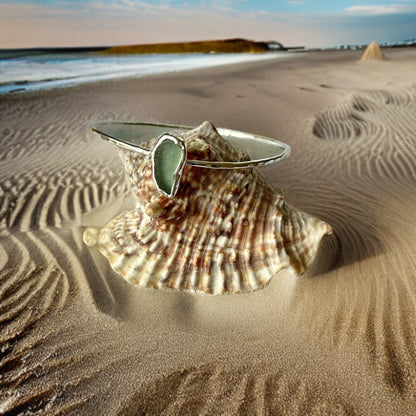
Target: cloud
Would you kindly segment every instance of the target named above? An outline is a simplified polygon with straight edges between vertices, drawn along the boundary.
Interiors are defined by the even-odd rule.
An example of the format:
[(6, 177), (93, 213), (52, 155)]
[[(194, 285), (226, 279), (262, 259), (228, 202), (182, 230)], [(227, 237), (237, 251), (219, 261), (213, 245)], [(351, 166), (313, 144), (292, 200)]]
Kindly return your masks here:
[(86, 2), (80, 3), (80, 7), (84, 9), (88, 9), (90, 13), (127, 13), (125, 14), (134, 13), (138, 13), (148, 15), (156, 15), (162, 13), (172, 12), (174, 8), (167, 3), (153, 3), (137, 0), (117, 0), (110, 3), (97, 1), (95, 2)]
[(83, 20), (96, 17), (106, 18), (112, 16), (116, 19), (132, 18), (138, 14), (142, 18), (149, 16), (157, 16), (163, 14), (176, 14), (181, 12), (180, 8), (171, 6), (166, 2), (162, 2), (158, 4), (139, 0), (130, 0), (94, 1), (88, 1), (76, 0), (71, 2), (67, 1), (58, 1), (50, 3), (46, 5), (28, 2), (15, 4), (11, 3), (0, 3), (0, 21), (6, 22), (10, 19), (24, 20), (33, 19), (56, 18), (79, 18)]
[[(348, 7), (344, 12), (352, 14), (371, 15), (386, 15), (397, 14), (416, 13), (416, 4), (390, 4), (388, 5), (359, 5)], [(407, 0), (409, 3), (414, 1)]]
[(75, 11), (70, 7), (59, 7), (52, 5), (54, 4), (46, 6), (28, 3), (15, 4), (11, 3), (0, 3), (0, 21), (6, 21), (6, 24), (8, 19), (17, 19), (22, 18), (22, 19), (46, 17), (45, 18), (51, 17), (53, 18), (60, 17), (67, 17), (75, 13), (77, 16), (79, 11)]

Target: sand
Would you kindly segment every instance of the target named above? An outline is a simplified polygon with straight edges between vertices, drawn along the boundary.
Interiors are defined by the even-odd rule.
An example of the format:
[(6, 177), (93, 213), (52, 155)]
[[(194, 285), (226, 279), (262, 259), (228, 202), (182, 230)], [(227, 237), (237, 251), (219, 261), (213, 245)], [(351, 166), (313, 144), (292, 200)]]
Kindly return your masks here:
[[(0, 414), (177, 415), (267, 415), (407, 415), (416, 413), (416, 192), (416, 49), (393, 49), (386, 52), (388, 61), (357, 62), (361, 53), (352, 51), (304, 53), (293, 59), (281, 59), (127, 80), (103, 82), (65, 89), (0, 97)], [(243, 295), (213, 296), (135, 288), (122, 280), (97, 251), (81, 242), (85, 226), (102, 224), (133, 203), (116, 150), (89, 130), (89, 124), (96, 120), (140, 120), (195, 125), (207, 119), (220, 126), (258, 133), (285, 141), (292, 146), (292, 155), (283, 164), (263, 168), (268, 180), (282, 189), (289, 203), (332, 224), (340, 244), (331, 270), (298, 277), (287, 271), (279, 272), (266, 289)], [(335, 254), (325, 246), (319, 254), (322, 262)]]
[(360, 61), (373, 60), (380, 60), (384, 59), (383, 55), (379, 46), (378, 43), (373, 41), (367, 47), (363, 53), (360, 59)]

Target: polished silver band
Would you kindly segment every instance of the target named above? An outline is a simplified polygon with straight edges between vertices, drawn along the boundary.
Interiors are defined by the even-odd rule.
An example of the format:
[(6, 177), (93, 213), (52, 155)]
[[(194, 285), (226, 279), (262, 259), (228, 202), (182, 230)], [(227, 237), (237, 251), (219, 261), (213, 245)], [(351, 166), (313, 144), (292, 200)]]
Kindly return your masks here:
[[(218, 128), (217, 131), (224, 139), (229, 141), (240, 150), (244, 150), (249, 154), (251, 159), (247, 161), (221, 161), (199, 160), (186, 160), (186, 165), (213, 169), (238, 169), (247, 168), (255, 166), (264, 166), (276, 163), (288, 157), (290, 153), (290, 146), (279, 141), (262, 136), (224, 128)], [(99, 122), (92, 123), (92, 130), (98, 133), (106, 140), (124, 149), (147, 155), (152, 153), (152, 149), (148, 149), (141, 146), (141, 144), (153, 138), (156, 138), (166, 134), (180, 135), (182, 132), (192, 130), (194, 127), (164, 124), (135, 122)]]

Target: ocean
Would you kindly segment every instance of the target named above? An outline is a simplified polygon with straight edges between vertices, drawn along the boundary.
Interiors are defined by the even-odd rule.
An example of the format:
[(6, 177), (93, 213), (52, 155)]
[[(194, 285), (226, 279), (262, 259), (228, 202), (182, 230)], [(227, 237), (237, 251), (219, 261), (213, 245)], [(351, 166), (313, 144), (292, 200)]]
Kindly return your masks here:
[(138, 77), (155, 74), (209, 67), (242, 62), (255, 61), (287, 56), (286, 52), (275, 52), (263, 54), (252, 54), (248, 53), (234, 54), (178, 54), (160, 55), (156, 54), (144, 55), (99, 56), (85, 52), (79, 53), (46, 53), (29, 56), (17, 56), (0, 59), (0, 94), (15, 93), (71, 86), (83, 83), (126, 77)]

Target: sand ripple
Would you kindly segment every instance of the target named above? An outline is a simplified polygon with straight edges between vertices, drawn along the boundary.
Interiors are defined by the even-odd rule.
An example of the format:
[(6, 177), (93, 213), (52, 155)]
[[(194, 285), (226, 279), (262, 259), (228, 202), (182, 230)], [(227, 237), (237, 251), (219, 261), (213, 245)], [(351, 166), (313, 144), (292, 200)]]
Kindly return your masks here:
[(44, 374), (46, 361), (36, 359), (35, 351), (50, 335), (53, 329), (44, 332), (41, 340), (33, 336), (38, 324), (42, 319), (63, 309), (67, 303), (69, 292), (74, 289), (72, 284), (56, 260), (50, 248), (52, 242), (57, 240), (48, 241), (31, 232), (23, 233), (11, 233), (3, 230), (0, 235), (0, 245), (2, 264), (0, 275), (0, 374), (0, 388), (6, 396), (5, 400), (0, 406), (0, 414), (20, 414), (20, 411), (31, 409), (35, 411), (45, 410), (51, 404), (54, 393), (53, 387), (37, 387), (28, 394), (26, 388), (34, 383)]
[[(87, 280), (85, 269), (94, 270), (94, 264), (90, 257), (83, 257), (80, 252), (83, 248), (81, 240), (82, 231), (73, 227), (81, 224), (83, 214), (123, 198), (128, 190), (121, 164), (114, 149), (93, 137), (89, 129), (90, 122), (101, 117), (112, 119), (114, 114), (79, 113), (74, 104), (62, 97), (52, 104), (46, 100), (34, 100), (28, 105), (0, 99), (0, 114), (6, 120), (0, 128), (0, 381), (0, 414), (5, 415), (32, 413), (41, 414), (69, 413), (87, 400), (92, 394), (85, 392), (74, 397), (64, 393), (78, 384), (77, 378), (62, 379), (63, 370), (86, 359), (86, 355), (77, 353), (77, 346), (83, 337), (70, 338), (69, 345), (63, 335), (67, 314), (83, 296), (88, 296), (95, 283)], [(108, 304), (107, 299), (101, 291), (100, 302)], [(83, 285), (83, 295), (79, 296), (79, 284)], [(54, 105), (63, 111), (53, 111)]]
[(41, 168), (35, 172), (19, 173), (8, 177), (4, 182), (0, 183), (0, 228), (17, 228), (21, 230), (37, 229), (49, 226), (60, 227), (65, 223), (80, 223), (82, 214), (90, 211), (94, 208), (98, 207), (126, 194), (128, 188), (122, 171), (113, 168), (103, 163), (92, 160), (90, 164), (81, 164), (76, 167), (68, 167), (62, 166), (54, 172), (46, 171)]
[[(327, 219), (334, 227), (340, 240), (341, 250), (341, 262), (332, 274), (314, 282), (305, 282), (304, 290), (312, 296), (313, 290), (330, 290), (333, 305), (327, 305), (326, 320), (308, 320), (312, 331), (324, 338), (329, 336), (332, 343), (344, 351), (347, 345), (362, 344), (366, 350), (366, 362), (383, 382), (403, 397), (414, 399), (416, 370), (416, 350), (414, 342), (416, 331), (416, 290), (413, 270), (414, 260), (414, 240), (416, 233), (416, 218), (411, 207), (415, 206), (416, 152), (416, 87), (411, 87), (405, 90), (378, 90), (355, 93), (344, 103), (326, 110), (316, 115), (312, 133), (320, 139), (330, 141), (326, 158), (329, 164), (337, 159), (337, 152), (343, 156), (331, 167), (337, 187), (337, 192), (323, 188), (317, 191), (326, 197), (312, 205), (312, 211), (328, 210), (333, 220)], [(297, 301), (307, 308), (308, 300), (302, 295)]]
[(412, 87), (407, 90), (398, 90), (392, 91), (384, 90), (366, 91), (353, 95), (350, 100), (342, 105), (324, 111), (316, 116), (316, 120), (313, 129), (314, 134), (321, 139), (332, 140), (359, 138), (377, 138), (381, 140), (385, 134), (394, 130), (394, 134), (398, 136), (404, 136), (411, 131), (415, 122), (413, 117), (416, 106), (415, 98), (416, 88)]
[(0, 114), (4, 121), (0, 127), (0, 229), (14, 228), (22, 230), (39, 229), (50, 226), (61, 227), (68, 224), (79, 225), (83, 214), (98, 206), (102, 206), (126, 194), (127, 188), (121, 164), (112, 146), (96, 139), (90, 129), (91, 122), (100, 119), (112, 119), (116, 116), (110, 112), (80, 111), (77, 101), (67, 100), (64, 94), (51, 101), (33, 98), (30, 103), (21, 103), (19, 97), (14, 100), (0, 99)]
[(299, 381), (293, 382), (283, 374), (264, 374), (260, 376), (251, 370), (236, 370), (232, 371), (207, 365), (203, 367), (180, 370), (159, 378), (141, 388), (139, 393), (135, 394), (128, 403), (118, 414), (135, 416), (142, 415), (230, 415), (228, 416), (264, 414), (277, 415), (284, 414), (291, 415), (298, 414), (342, 416), (351, 416), (359, 414), (353, 407), (334, 394), (323, 397), (315, 390), (316, 386)]
[(401, 181), (406, 178), (414, 178), (416, 174), (416, 166), (414, 162), (416, 153), (415, 147), (416, 141), (415, 133), (416, 127), (416, 87), (411, 87), (406, 90), (380, 90), (360, 92), (341, 105), (324, 111), (316, 116), (313, 128), (313, 132), (316, 137), (326, 140), (357, 140), (356, 145), (348, 145), (347, 159), (349, 174), (364, 175), (369, 174), (374, 178), (382, 176), (397, 181)]

